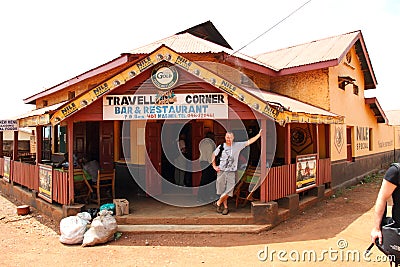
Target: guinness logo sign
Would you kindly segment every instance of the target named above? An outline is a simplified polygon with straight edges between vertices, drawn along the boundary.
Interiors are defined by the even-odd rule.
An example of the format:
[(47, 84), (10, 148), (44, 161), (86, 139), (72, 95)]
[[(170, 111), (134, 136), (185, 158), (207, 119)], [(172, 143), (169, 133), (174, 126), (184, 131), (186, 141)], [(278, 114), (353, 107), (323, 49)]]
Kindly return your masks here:
[(154, 68), (152, 72), (151, 79), (153, 83), (158, 89), (163, 90), (168, 90), (170, 89), (177, 83), (178, 79), (178, 73), (175, 67), (172, 66), (168, 64), (160, 64), (155, 67)]

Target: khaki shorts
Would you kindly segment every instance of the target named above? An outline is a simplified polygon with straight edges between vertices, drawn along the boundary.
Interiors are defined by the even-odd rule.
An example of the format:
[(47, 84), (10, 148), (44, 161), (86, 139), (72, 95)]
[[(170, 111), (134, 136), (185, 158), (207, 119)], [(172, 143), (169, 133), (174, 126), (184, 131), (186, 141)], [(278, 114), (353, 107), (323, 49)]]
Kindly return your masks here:
[(236, 173), (235, 171), (231, 172), (221, 171), (217, 174), (216, 186), (216, 190), (218, 195), (227, 195), (232, 197), (233, 196), (233, 192), (235, 185), (235, 181)]

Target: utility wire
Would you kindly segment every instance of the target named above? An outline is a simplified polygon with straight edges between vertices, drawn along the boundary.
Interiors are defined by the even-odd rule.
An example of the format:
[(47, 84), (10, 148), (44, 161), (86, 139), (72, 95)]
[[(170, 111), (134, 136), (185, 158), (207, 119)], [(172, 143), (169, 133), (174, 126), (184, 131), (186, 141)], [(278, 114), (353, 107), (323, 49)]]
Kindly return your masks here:
[(239, 49), (233, 52), (230, 56), (231, 56), (243, 49), (258, 39), (271, 30), (287, 19), (302, 8), (312, 0), (309, 0), (303, 4), (299, 7), (293, 11), (288, 15), (284, 18), (278, 22), (261, 34)]

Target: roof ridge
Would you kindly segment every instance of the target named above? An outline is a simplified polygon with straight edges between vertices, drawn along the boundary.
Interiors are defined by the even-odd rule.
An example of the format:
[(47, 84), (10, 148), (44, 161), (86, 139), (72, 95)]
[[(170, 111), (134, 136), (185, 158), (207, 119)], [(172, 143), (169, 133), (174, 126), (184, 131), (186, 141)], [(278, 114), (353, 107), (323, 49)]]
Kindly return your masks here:
[(314, 43), (341, 36), (343, 36), (355, 33), (361, 33), (361, 30), (356, 30), (354, 31), (353, 31), (341, 34), (334, 35), (327, 37), (310, 41), (294, 45), (269, 51), (262, 53), (257, 54), (251, 57), (256, 58), (265, 54), (281, 51), (305, 45)]
[(176, 40), (177, 34), (172, 34), (174, 35), (171, 35), (167, 37), (165, 37), (161, 39), (154, 41), (138, 47), (131, 49), (130, 48), (127, 52), (123, 52), (126, 53), (133, 54), (132, 51), (139, 50), (140, 50), (145, 47), (155, 44), (164, 42), (164, 41), (173, 37), (175, 37)]

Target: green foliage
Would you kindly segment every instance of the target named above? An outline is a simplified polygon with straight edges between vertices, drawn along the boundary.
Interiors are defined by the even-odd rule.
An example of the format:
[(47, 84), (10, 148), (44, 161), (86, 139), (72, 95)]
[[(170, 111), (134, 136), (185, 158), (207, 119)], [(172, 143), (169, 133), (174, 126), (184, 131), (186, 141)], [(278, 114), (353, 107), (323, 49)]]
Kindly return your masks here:
[(373, 173), (368, 175), (367, 175), (361, 180), (361, 184), (366, 183), (370, 183), (379, 182), (382, 177), (382, 175), (380, 175), (377, 173)]
[(341, 196), (341, 194), (342, 196), (344, 192), (343, 188), (338, 188), (340, 189), (337, 189), (333, 195), (332, 194), (331, 198), (337, 198)]

